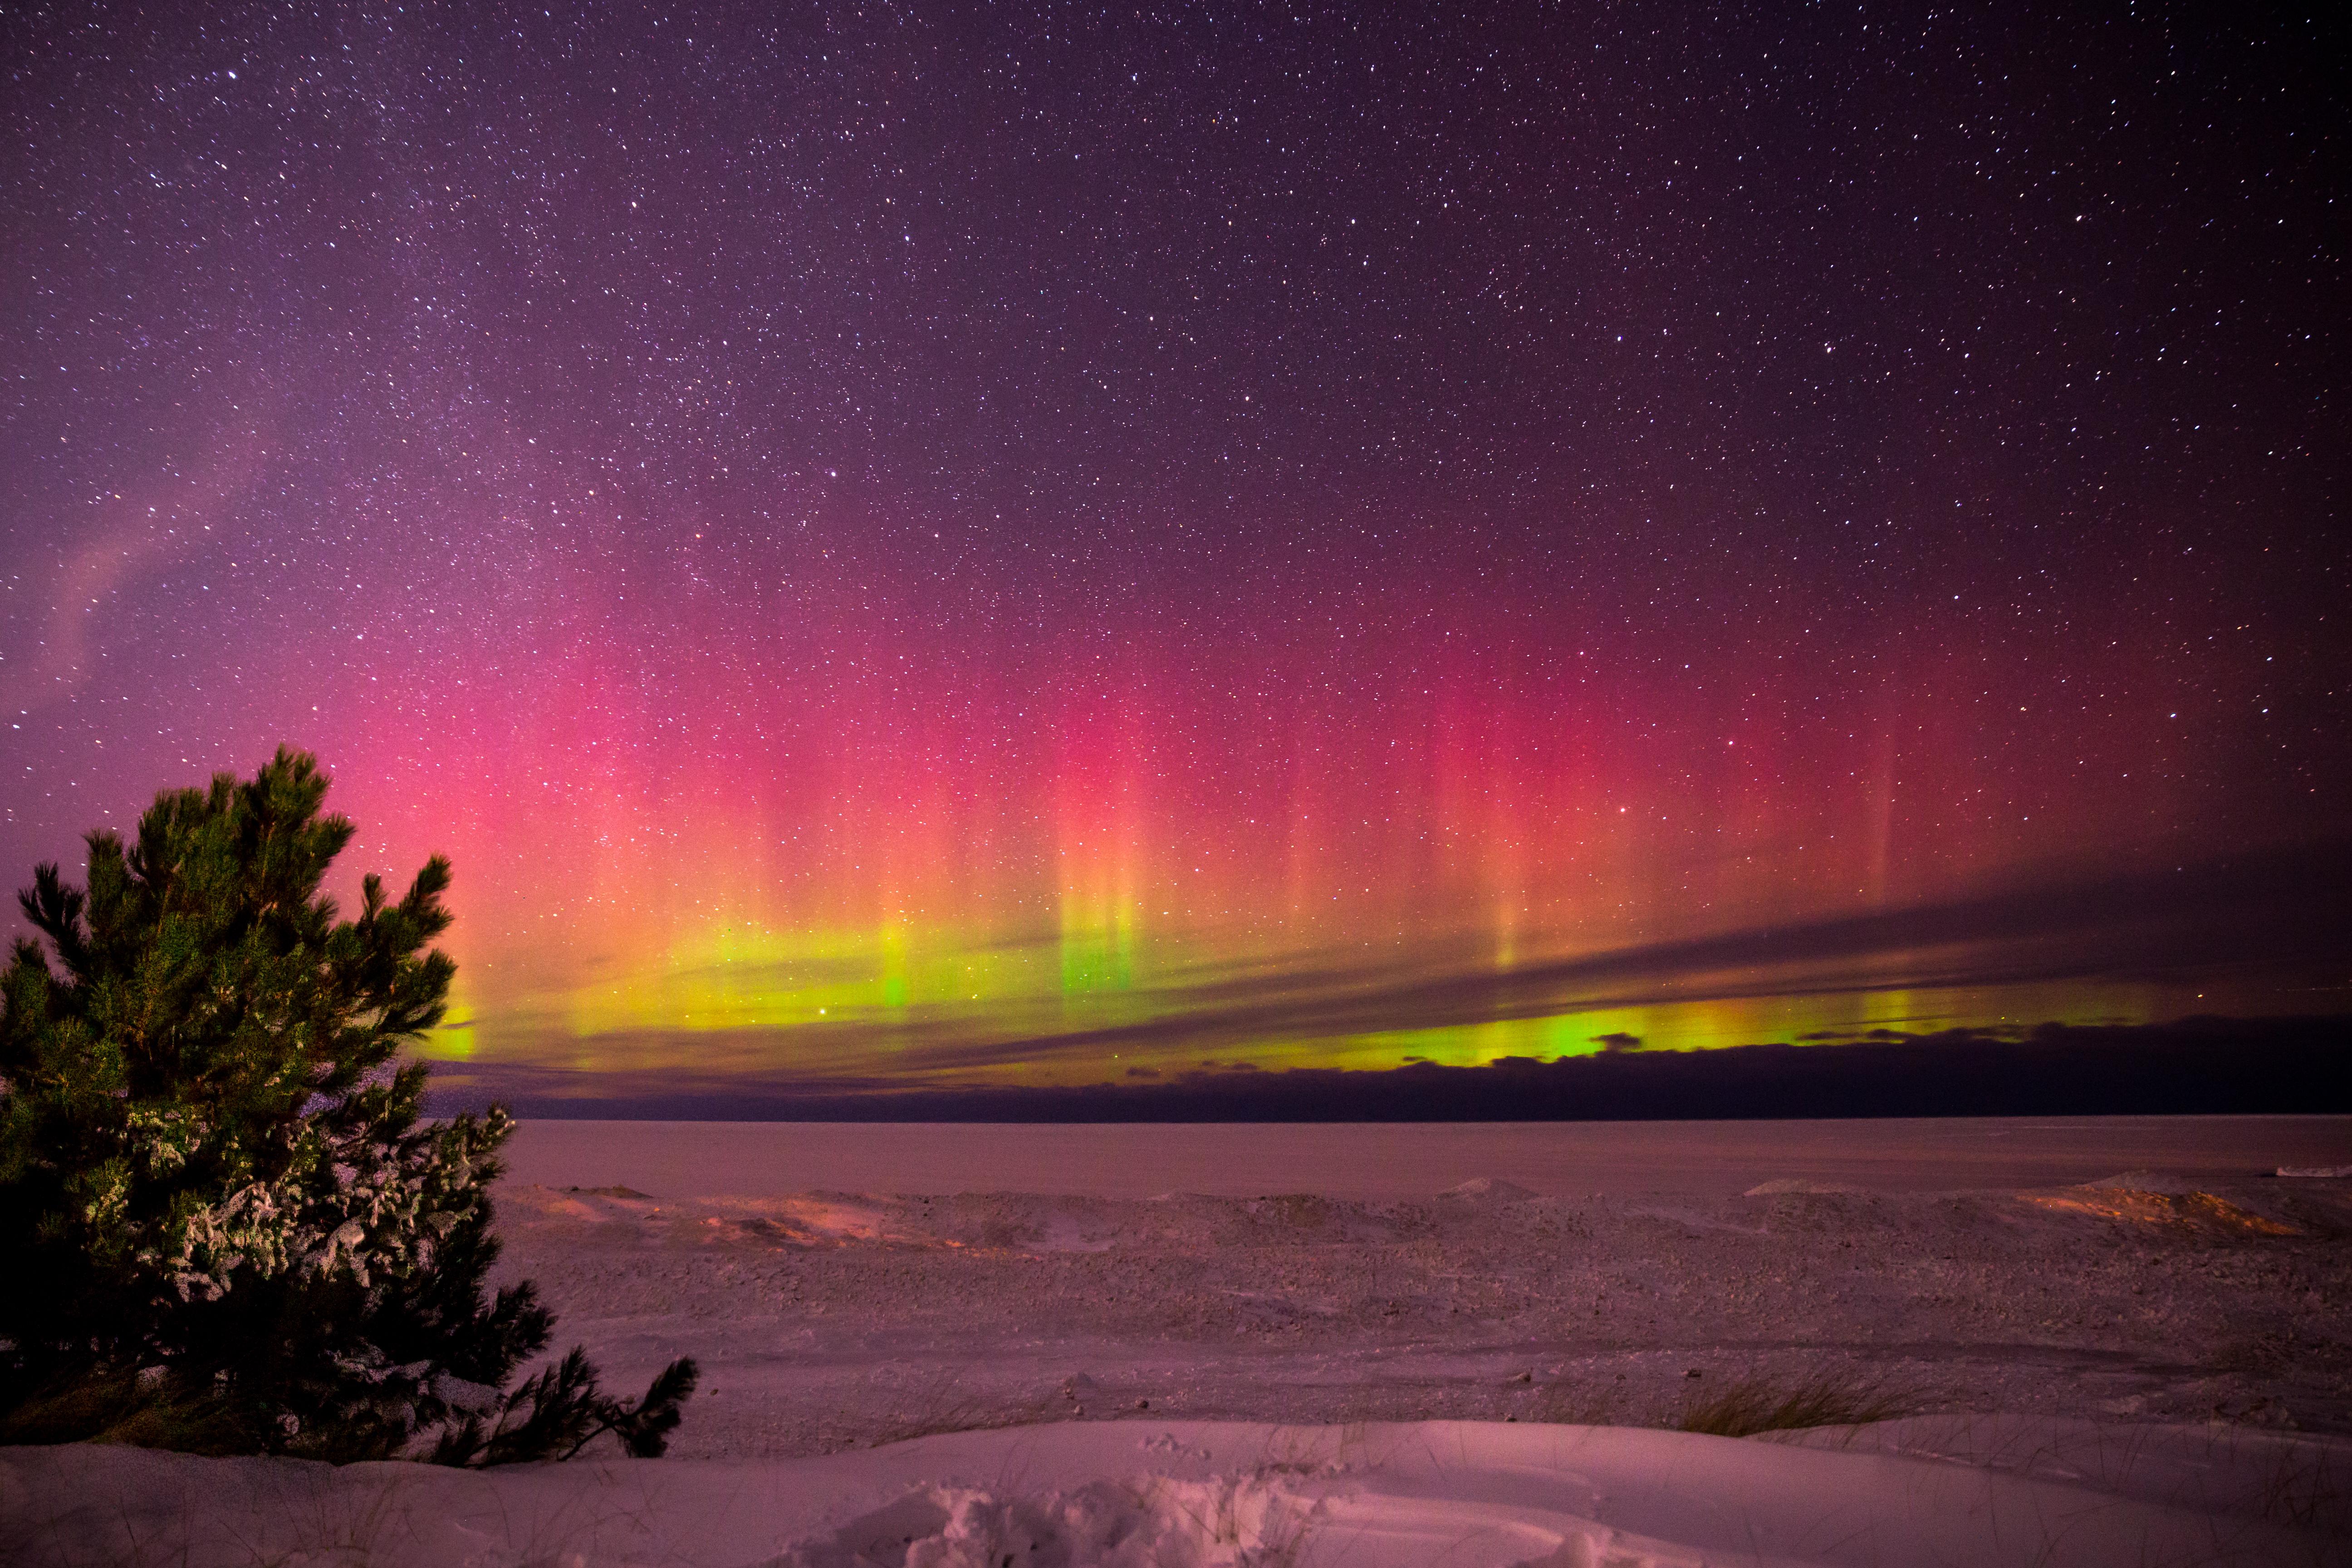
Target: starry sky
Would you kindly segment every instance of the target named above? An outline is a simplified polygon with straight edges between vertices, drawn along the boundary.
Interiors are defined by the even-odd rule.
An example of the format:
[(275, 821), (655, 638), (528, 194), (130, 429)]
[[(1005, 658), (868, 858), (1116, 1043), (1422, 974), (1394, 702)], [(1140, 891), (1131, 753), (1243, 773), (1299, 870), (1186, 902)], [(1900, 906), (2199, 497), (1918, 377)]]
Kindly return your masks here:
[(319, 753), (360, 832), (350, 871), (456, 861), (453, 1022), (426, 1048), (446, 1069), (563, 1085), (780, 1083), (844, 1090), (1150, 1080), (1220, 1065), (1389, 1067), (2011, 1025), (2345, 1012), (2352, 948), (2339, 889), (2352, 780), (2344, 392), (2347, 112), (2336, 37), (2306, 7), (1622, 5), (1467, 7), (928, 5), (47, 7), (7, 14), (0, 105), (0, 864), (79, 863), (79, 834), (288, 742)]

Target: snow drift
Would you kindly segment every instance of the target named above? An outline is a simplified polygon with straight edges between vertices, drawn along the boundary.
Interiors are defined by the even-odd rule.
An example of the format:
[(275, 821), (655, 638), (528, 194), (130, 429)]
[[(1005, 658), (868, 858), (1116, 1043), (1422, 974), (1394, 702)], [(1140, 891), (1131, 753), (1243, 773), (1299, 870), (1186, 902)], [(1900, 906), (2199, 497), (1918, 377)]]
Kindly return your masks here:
[(940, 1436), (847, 1455), (763, 1461), (620, 1461), (461, 1472), (412, 1465), (213, 1459), (95, 1447), (0, 1450), (0, 1558), (33, 1568), (98, 1563), (238, 1568), (267, 1563), (380, 1568), (643, 1568), (665, 1564), (788, 1568), (1554, 1568), (1737, 1563), (1892, 1568), (2004, 1563), (2157, 1565), (2352, 1563), (2352, 1447), (2340, 1440), (2250, 1431), (2020, 1418), (1927, 1417), (1777, 1439), (1728, 1439), (1654, 1430), (1454, 1422), (1303, 1428), (1238, 1423), (1092, 1422)]

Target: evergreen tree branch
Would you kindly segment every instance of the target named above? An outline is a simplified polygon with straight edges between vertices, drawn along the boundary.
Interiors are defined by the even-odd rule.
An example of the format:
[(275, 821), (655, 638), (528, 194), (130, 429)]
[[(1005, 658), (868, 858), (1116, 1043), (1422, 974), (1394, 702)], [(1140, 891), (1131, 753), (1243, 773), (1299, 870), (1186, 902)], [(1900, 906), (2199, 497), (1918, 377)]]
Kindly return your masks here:
[(696, 1380), (691, 1362), (673, 1363), (633, 1406), (608, 1398), (578, 1350), (501, 1398), (494, 1424), (440, 1393), (450, 1379), (494, 1391), (548, 1343), (552, 1320), (527, 1281), (486, 1297), (485, 1279), (499, 1252), (488, 1194), (514, 1121), (502, 1110), (422, 1124), (423, 1064), (394, 1065), (400, 1048), (441, 1020), (456, 966), (428, 944), (449, 927), (447, 860), (431, 858), (396, 903), (372, 875), (349, 921), (320, 889), (355, 830), (344, 817), (320, 815), (329, 782), (313, 759), (284, 748), (251, 779), (159, 795), (129, 848), (107, 831), (89, 834), (89, 877), (80, 889), (44, 864), (19, 901), (60, 968), (34, 940), (16, 942), (0, 981), (0, 1442), (37, 1431), (46, 1442), (96, 1436), (217, 1451), (270, 1449), (341, 1459), (388, 1457), (427, 1436), (443, 1462), (473, 1464), (571, 1454), (608, 1430), (633, 1454), (659, 1454)]

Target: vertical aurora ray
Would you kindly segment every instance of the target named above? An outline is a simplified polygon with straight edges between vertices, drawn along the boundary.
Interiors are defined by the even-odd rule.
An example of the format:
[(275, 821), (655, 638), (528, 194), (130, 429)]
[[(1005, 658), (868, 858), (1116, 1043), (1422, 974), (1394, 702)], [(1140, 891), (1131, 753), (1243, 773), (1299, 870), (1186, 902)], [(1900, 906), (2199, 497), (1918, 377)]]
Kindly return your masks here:
[(1147, 816), (1150, 810), (1141, 736), (1133, 703), (1137, 694), (1129, 690), (1099, 705), (1082, 700), (1071, 702), (1055, 729), (1057, 740), (1053, 769), (1051, 822), (1055, 849), (1058, 963), (1062, 995), (1077, 1012), (1098, 1011), (1112, 998), (1133, 990), (1137, 981), (1138, 945), (1146, 933), (1142, 902), (1152, 869), (1147, 856)]
[[(471, 722), (530, 737), (429, 814), (411, 810), (397, 837), (454, 852), (471, 889), (461, 942), (470, 1052), (616, 1067), (684, 1058), (716, 1071), (1076, 1080), (1216, 1059), (1369, 1064), (1588, 1053), (1612, 1034), (1692, 1047), (1946, 1022), (2145, 1016), (2168, 1005), (2162, 986), (2104, 982), (1988, 991), (1933, 977), (1967, 972), (1966, 954), (1885, 953), (1850, 992), (1773, 996), (1774, 975), (1696, 972), (1651, 982), (1642, 1001), (1565, 990), (1559, 1011), (1478, 991), (1547, 963), (1807, 917), (1898, 908), (1997, 881), (2005, 868), (2137, 850), (2113, 782), (2083, 778), (2071, 759), (2032, 781), (2040, 811), (2006, 817), (1977, 808), (1980, 758), (2003, 734), (1934, 721), (1937, 682), (1982, 679), (1980, 658), (1916, 658), (1902, 689), (1868, 662), (1828, 701), (1819, 667), (1786, 676), (1787, 650), (1651, 679), (1570, 637), (1477, 634), (1472, 616), (1394, 625), (1362, 656), (1307, 627), (1234, 644), (1141, 626), (1112, 654), (1082, 638), (994, 639), (985, 665), (892, 639), (887, 615), (778, 633), (722, 623), (669, 649), (697, 746), (610, 748), (612, 732), (665, 729), (663, 709), (586, 663), (545, 666)], [(1449, 978), (1460, 1023), (1365, 1024), (1349, 999), (1431, 967)], [(2121, 726), (2075, 736), (2121, 776), (2147, 742)], [(762, 669), (831, 659), (849, 669), (807, 688), (761, 679)], [(346, 805), (365, 816), (400, 798), (355, 779)], [(1286, 1009), (1328, 993), (1336, 1024), (1321, 1033)], [(1268, 1033), (1236, 1042), (1227, 1020), (1265, 1006)]]

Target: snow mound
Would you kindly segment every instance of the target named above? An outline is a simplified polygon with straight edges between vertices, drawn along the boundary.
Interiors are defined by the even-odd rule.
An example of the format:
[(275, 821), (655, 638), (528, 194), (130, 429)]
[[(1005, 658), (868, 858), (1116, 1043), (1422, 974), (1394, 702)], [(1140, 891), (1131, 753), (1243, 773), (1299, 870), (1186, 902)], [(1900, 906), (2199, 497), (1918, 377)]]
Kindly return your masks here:
[(1742, 1195), (1749, 1197), (1791, 1194), (1830, 1195), (1836, 1194), (1857, 1194), (1865, 1193), (1869, 1189), (1853, 1184), (1813, 1181), (1801, 1178), (1779, 1178), (1762, 1183), (1747, 1190)]
[(2093, 1216), (2106, 1220), (2210, 1235), (2289, 1237), (2304, 1234), (2298, 1226), (2264, 1216), (2206, 1192), (2190, 1188), (2175, 1194), (2131, 1187), (2089, 1185), (2019, 1195), (2021, 1203), (2047, 1212)]
[(2135, 1169), (2078, 1184), (2083, 1190), (2116, 1189), (2176, 1196), (2187, 1195), (2199, 1190), (2195, 1182), (2174, 1173), (2144, 1169)]
[(1243, 1568), (1280, 1560), (1301, 1542), (1322, 1509), (1283, 1486), (1247, 1476), (1195, 1481), (1141, 1479), (1128, 1483), (1098, 1479), (1067, 1492), (1006, 1497), (986, 1489), (926, 1486), (826, 1535), (791, 1548), (767, 1568), (866, 1568), (884, 1563), (912, 1568), (1001, 1568), (1008, 1561), (1027, 1568)]
[(1479, 1176), (1445, 1190), (1441, 1195), (1444, 1198), (1492, 1202), (1517, 1202), (1534, 1199), (1538, 1194), (1530, 1189), (1499, 1178)]

